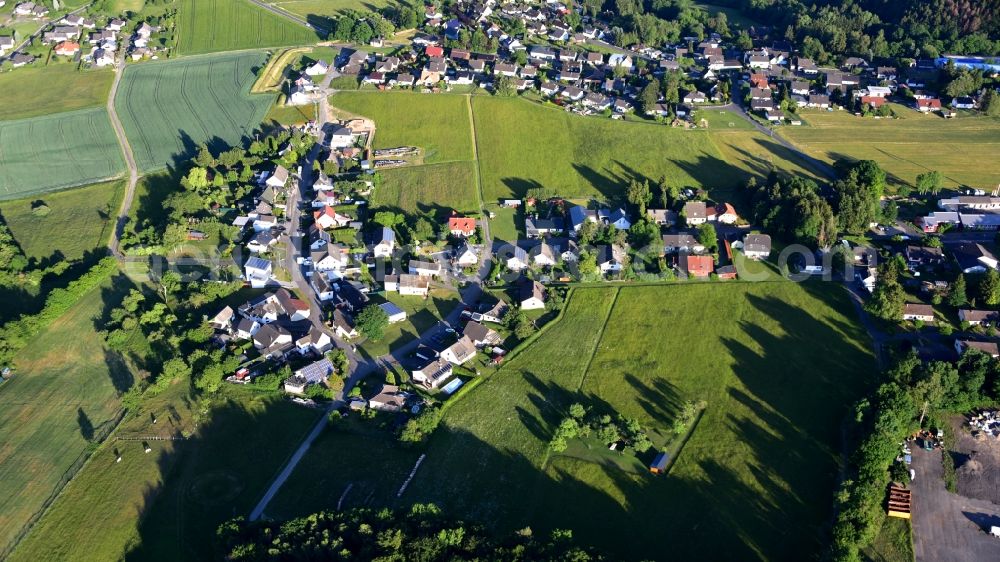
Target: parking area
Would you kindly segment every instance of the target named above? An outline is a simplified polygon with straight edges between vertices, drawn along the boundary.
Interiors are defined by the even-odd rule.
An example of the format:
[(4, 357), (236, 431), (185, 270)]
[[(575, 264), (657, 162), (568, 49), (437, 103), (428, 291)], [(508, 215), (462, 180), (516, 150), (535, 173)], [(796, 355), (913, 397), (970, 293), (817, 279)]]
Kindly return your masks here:
[(943, 470), (940, 448), (928, 451), (913, 447), (913, 467), (917, 476), (910, 486), (913, 490), (913, 512), (912, 516), (914, 551), (917, 562), (980, 562), (990, 560), (1000, 560), (1000, 538), (992, 538), (986, 533), (991, 525), (1000, 525), (1000, 506), (988, 501), (967, 498), (947, 491), (942, 478)]

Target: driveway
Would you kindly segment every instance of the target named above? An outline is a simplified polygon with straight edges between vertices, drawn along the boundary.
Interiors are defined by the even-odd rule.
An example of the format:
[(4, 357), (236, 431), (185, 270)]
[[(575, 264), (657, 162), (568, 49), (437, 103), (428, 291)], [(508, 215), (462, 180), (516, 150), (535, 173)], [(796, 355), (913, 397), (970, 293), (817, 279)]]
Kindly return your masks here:
[(987, 501), (967, 498), (947, 491), (944, 486), (941, 450), (925, 451), (913, 446), (913, 468), (917, 475), (911, 486), (913, 493), (913, 505), (912, 514), (914, 550), (916, 562), (979, 562), (1000, 559), (1000, 538), (990, 537), (985, 531), (989, 525), (1000, 525), (1000, 506)]

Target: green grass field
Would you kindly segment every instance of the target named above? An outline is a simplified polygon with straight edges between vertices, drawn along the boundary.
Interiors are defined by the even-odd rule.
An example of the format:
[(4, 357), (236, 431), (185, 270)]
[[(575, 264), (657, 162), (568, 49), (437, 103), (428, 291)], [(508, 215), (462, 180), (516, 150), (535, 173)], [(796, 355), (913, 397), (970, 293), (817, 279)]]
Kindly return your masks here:
[(386, 6), (392, 3), (387, 0), (275, 0), (268, 3), (292, 13), (305, 17), (312, 15), (329, 16), (338, 14), (345, 10), (352, 10), (360, 12), (365, 12)]
[(93, 323), (102, 312), (107, 302), (114, 302), (129, 284), (119, 277), (115, 285), (108, 283), (84, 297), (62, 317), (54, 322), (19, 354), (14, 366), (17, 372), (12, 379), (0, 386), (0, 400), (5, 405), (0, 411), (0, 552), (4, 551), (57, 488), (65, 473), (73, 467), (95, 440), (114, 423), (120, 409), (119, 394), (132, 385), (133, 375), (119, 357), (107, 351)]
[(844, 158), (875, 160), (887, 173), (891, 183), (913, 185), (918, 174), (936, 169), (943, 175), (945, 187), (971, 187), (992, 190), (998, 182), (995, 166), (991, 166), (1000, 150), (1000, 118), (965, 116), (954, 119), (945, 119), (936, 115), (922, 115), (912, 109), (896, 105), (892, 108), (903, 118), (894, 120), (856, 117), (846, 112), (804, 111), (802, 116), (809, 126), (783, 128), (780, 133), (815, 158), (831, 162)]
[(330, 97), (330, 105), (356, 115), (360, 115), (374, 120), (376, 125), (373, 148), (388, 148), (407, 145), (424, 149), (423, 160), (427, 164), (451, 161), (468, 161), (473, 159), (467, 101), (464, 96), (450, 95), (424, 95), (408, 92), (372, 92), (342, 92)]
[[(110, 235), (114, 216), (119, 206), (124, 189), (124, 179), (52, 193), (37, 197), (0, 202), (0, 214), (27, 257), (40, 260), (49, 259), (76, 260), (82, 258), (84, 254), (104, 246)], [(32, 211), (32, 203), (40, 201), (50, 208), (48, 214), (41, 216)]]
[[(851, 404), (871, 381), (875, 365), (865, 333), (858, 326), (845, 292), (838, 286), (781, 282), (575, 289), (563, 317), (526, 349), (448, 410), (444, 422), (427, 447), (427, 457), (401, 501), (386, 493), (399, 487), (408, 457), (387, 463), (379, 475), (325, 474), (328, 489), (317, 499), (303, 486), (284, 490), (277, 501), (289, 515), (300, 501), (304, 511), (333, 506), (348, 483), (362, 481), (373, 505), (434, 501), (454, 516), (481, 521), (502, 533), (529, 525), (537, 532), (570, 527), (578, 539), (597, 546), (619, 559), (658, 559), (668, 544), (671, 556), (680, 559), (799, 560), (818, 555), (830, 508), (839, 455), (839, 427)], [(562, 455), (549, 458), (546, 443), (569, 404), (578, 400), (634, 416), (651, 429), (668, 430), (679, 405), (686, 400), (706, 400), (709, 407), (666, 478), (624, 469), (617, 463), (598, 464)], [(342, 435), (330, 438), (340, 450), (353, 448)], [(331, 452), (316, 454), (329, 460)]]
[(15, 72), (0, 73), (0, 89), (4, 103), (0, 105), (0, 121), (20, 119), (99, 106), (103, 106), (106, 102), (114, 76), (113, 70), (78, 71), (75, 65), (59, 64), (45, 67), (38, 66), (19, 69)]
[(74, 186), (89, 184), (119, 176), (125, 169), (124, 161), (107, 113), (103, 107), (18, 120), (0, 122), (0, 199), (17, 199)]
[[(723, 112), (703, 112), (709, 128), (687, 131), (644, 122), (624, 122), (576, 115), (521, 99), (472, 96), (471, 102), (486, 205), (504, 198), (520, 198), (532, 187), (548, 187), (561, 196), (573, 198), (597, 198), (622, 201), (626, 184), (635, 177), (656, 183), (663, 174), (678, 185), (706, 188), (716, 197), (740, 201), (740, 190), (750, 175), (766, 176), (773, 170), (814, 179), (815, 175), (803, 166), (794, 153), (756, 131), (737, 116)], [(469, 98), (459, 95), (424, 95), (407, 92), (340, 92), (329, 100), (345, 116), (361, 115), (376, 122), (375, 148), (413, 145), (424, 149), (424, 162), (472, 161), (474, 153), (470, 134)], [(408, 180), (397, 185), (387, 182), (383, 204), (409, 210), (423, 206), (475, 203), (475, 170), (468, 174), (434, 174), (432, 169), (417, 166), (382, 173), (389, 178), (393, 173)], [(413, 192), (413, 203), (403, 196)]]
[[(747, 180), (748, 172), (758, 174), (770, 171), (755, 153), (765, 153), (777, 145), (757, 133), (740, 129), (725, 130), (724, 143), (731, 143), (729, 135), (738, 136), (739, 142), (757, 143), (753, 152), (720, 151), (714, 129), (689, 131), (646, 123), (625, 122), (576, 116), (561, 110), (519, 100), (478, 96), (473, 98), (479, 151), (486, 201), (520, 196), (532, 187), (547, 187), (566, 197), (597, 197), (614, 200), (623, 200), (624, 188), (632, 178), (656, 180), (665, 175), (680, 186), (704, 187), (718, 195), (728, 197)], [(797, 163), (787, 162), (788, 153), (773, 153), (769, 158), (775, 167), (794, 173), (802, 172)]]
[(402, 210), (407, 213), (428, 212), (438, 215), (446, 214), (453, 210), (473, 213), (478, 211), (478, 204), (475, 191), (475, 162), (450, 162), (419, 166), (411, 166), (380, 171), (384, 181), (372, 195), (371, 202), (373, 208), (390, 208)]
[(133, 149), (139, 168), (144, 172), (161, 169), (193, 153), (199, 143), (206, 142), (215, 151), (251, 137), (266, 115), (274, 99), (274, 95), (249, 95), (249, 89), (255, 78), (253, 70), (265, 64), (265, 55), (260, 51), (176, 60), (162, 63), (150, 63), (128, 67), (115, 101), (118, 112)]
[[(263, 395), (228, 386), (188, 441), (150, 441), (152, 452), (144, 455), (140, 441), (122, 441), (104, 444), (14, 554), (11, 560), (211, 560), (216, 526), (233, 516), (248, 513), (319, 415), (317, 411), (296, 406), (274, 395)], [(168, 435), (191, 431), (198, 405), (190, 400), (186, 381), (157, 396), (122, 424), (116, 436)], [(114, 464), (114, 449), (122, 452), (122, 463)], [(151, 414), (158, 418), (157, 425), (151, 425)]]
[(887, 517), (873, 543), (863, 550), (864, 559), (871, 562), (915, 562), (912, 536), (912, 529), (910, 521), (892, 517)]
[(185, 55), (237, 50), (311, 44), (315, 43), (321, 39), (310, 29), (243, 0), (181, 0), (178, 10), (178, 52)]

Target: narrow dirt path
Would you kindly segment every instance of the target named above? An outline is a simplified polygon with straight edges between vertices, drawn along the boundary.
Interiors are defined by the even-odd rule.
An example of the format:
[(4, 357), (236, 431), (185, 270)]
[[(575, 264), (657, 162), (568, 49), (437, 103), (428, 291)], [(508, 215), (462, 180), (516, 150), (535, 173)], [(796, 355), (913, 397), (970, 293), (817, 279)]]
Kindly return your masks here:
[(120, 83), (125, 70), (125, 52), (123, 48), (118, 55), (115, 66), (115, 77), (109, 95), (107, 103), (107, 110), (115, 133), (125, 159), (129, 174), (128, 185), (117, 216), (113, 233), (109, 242), (109, 249), (114, 256), (120, 260), (124, 257), (120, 250), (120, 238), (123, 232), (133, 200), (139, 175), (133, 152), (115, 108), (115, 100)]

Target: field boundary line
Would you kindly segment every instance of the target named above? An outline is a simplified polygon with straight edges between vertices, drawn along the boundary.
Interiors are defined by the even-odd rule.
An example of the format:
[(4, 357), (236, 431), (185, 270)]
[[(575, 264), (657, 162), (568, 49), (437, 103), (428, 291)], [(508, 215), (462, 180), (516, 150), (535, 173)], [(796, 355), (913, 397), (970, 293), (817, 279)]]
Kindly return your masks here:
[(599, 347), (602, 341), (608, 324), (621, 292), (622, 288), (617, 286), (614, 297), (610, 305), (606, 316), (600, 330), (595, 344), (579, 382), (576, 391), (578, 392), (582, 389)]

